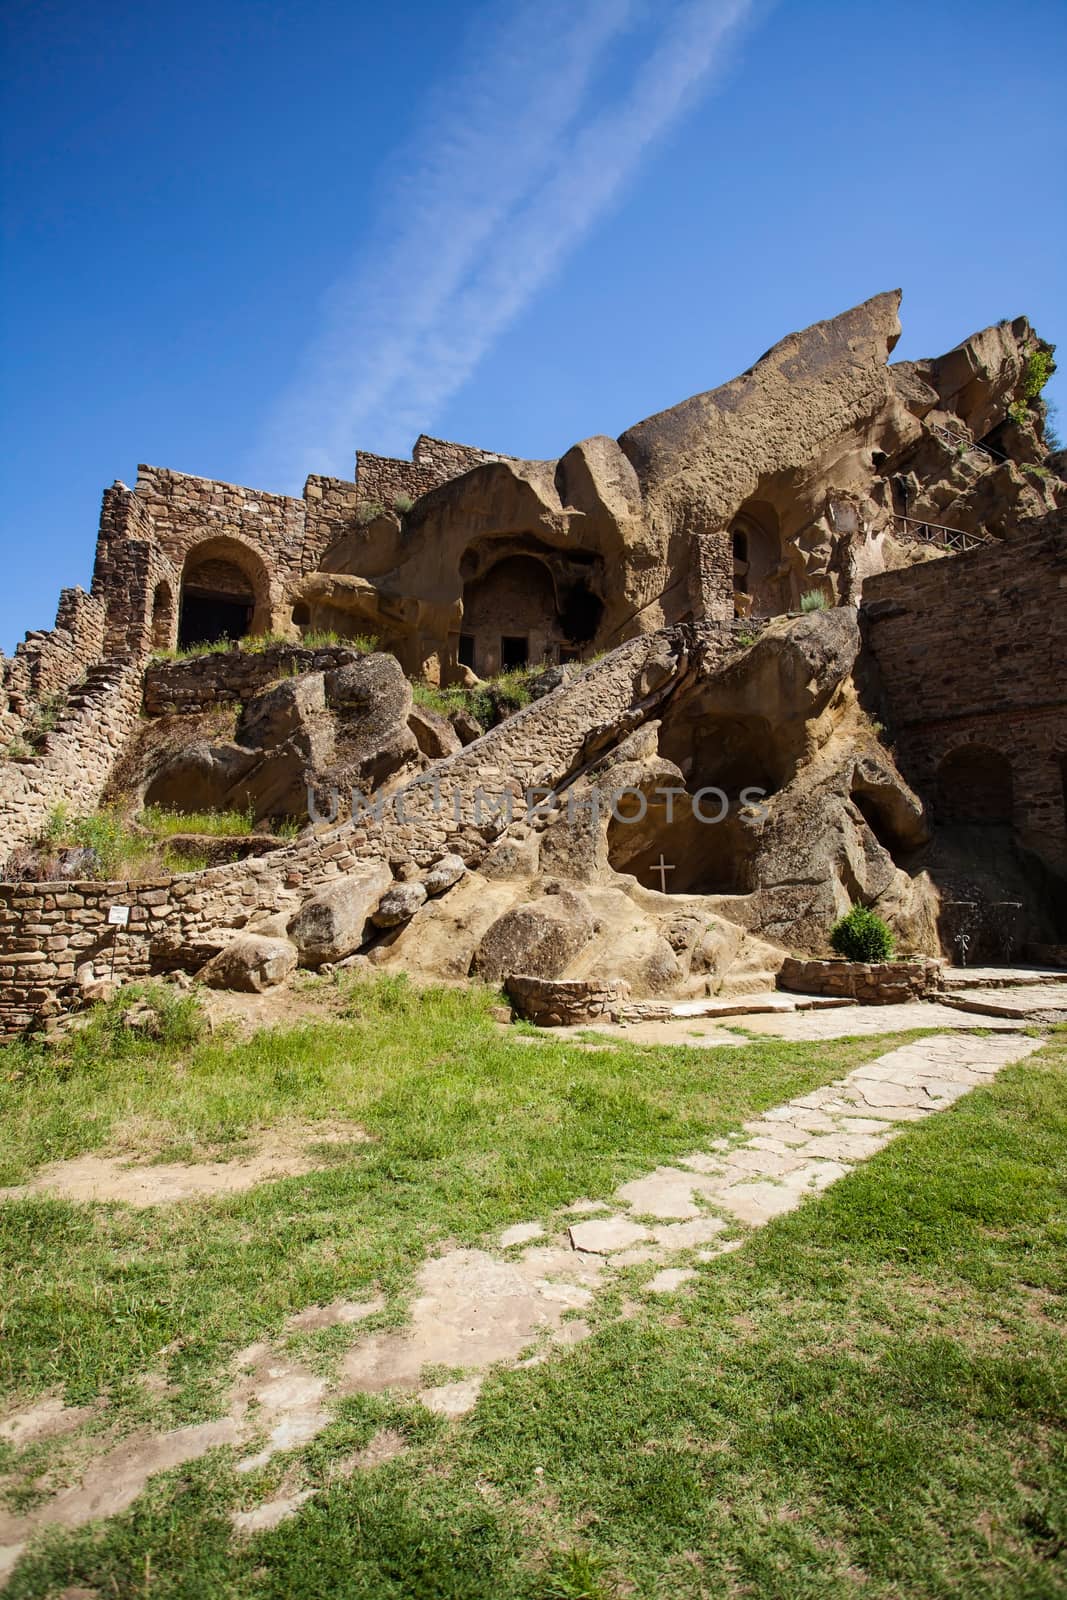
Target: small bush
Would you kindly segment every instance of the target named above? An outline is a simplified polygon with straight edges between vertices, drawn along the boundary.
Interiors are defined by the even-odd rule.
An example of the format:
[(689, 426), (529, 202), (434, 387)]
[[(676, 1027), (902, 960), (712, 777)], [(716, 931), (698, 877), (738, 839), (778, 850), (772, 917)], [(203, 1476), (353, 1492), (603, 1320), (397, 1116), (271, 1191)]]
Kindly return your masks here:
[(800, 612), (808, 613), (828, 609), (829, 603), (825, 594), (820, 590), (809, 590), (800, 598)]
[(403, 515), (410, 511), (415, 503), (413, 498), (409, 495), (405, 494), (399, 494), (394, 498), (393, 505), (394, 509), (398, 514)]
[(1029, 354), (1023, 380), (1023, 395), (1026, 400), (1032, 400), (1037, 398), (1056, 369), (1056, 364), (1053, 358), (1055, 346), (1041, 345)]
[(835, 952), (849, 960), (868, 963), (886, 961), (893, 956), (894, 938), (886, 923), (874, 912), (860, 905), (854, 905), (847, 914), (836, 923), (830, 934), (830, 943)]
[(354, 515), (358, 526), (367, 526), (386, 514), (386, 508), (381, 502), (373, 500), (359, 502)]

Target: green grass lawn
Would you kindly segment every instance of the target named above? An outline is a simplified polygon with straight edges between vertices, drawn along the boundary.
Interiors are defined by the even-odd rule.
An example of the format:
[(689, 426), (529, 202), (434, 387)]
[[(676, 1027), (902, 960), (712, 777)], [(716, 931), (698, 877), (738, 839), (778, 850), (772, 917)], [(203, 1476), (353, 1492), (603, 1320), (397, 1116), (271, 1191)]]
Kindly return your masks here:
[[(498, 1373), (466, 1420), (449, 1425), (405, 1397), (355, 1396), (312, 1444), (243, 1479), (228, 1449), (156, 1480), (130, 1511), (99, 1529), (46, 1536), (10, 1582), (13, 1597), (50, 1597), (75, 1584), (108, 1596), (340, 1597), (364, 1600), (602, 1600), (616, 1596), (1041, 1596), (1067, 1593), (1067, 1367), (1063, 1344), (1067, 1238), (1067, 1034), (1039, 1055), (902, 1136), (852, 1176), (703, 1270), (692, 1292), (618, 1318), (626, 1278), (605, 1294), (591, 1340), (537, 1368)], [(473, 1244), (507, 1222), (541, 1216), (582, 1193), (594, 1196), (887, 1049), (885, 1039), (713, 1050), (520, 1042), (493, 1027), (485, 997), (445, 991), (419, 996), (395, 981), (353, 988), (343, 1018), (247, 1042), (192, 1041), (189, 1011), (173, 1008), (169, 1043), (127, 1042), (106, 1013), (59, 1058), (16, 1048), (2, 1061), (3, 1182), (18, 1181), (30, 1166), (87, 1151), (129, 1148), (163, 1156), (216, 1155), (287, 1119), (358, 1121), (375, 1142), (341, 1147), (325, 1170), (238, 1195), (147, 1211), (29, 1199), (2, 1207), (5, 1379), (19, 1401), (61, 1383), (71, 1401), (108, 1393), (110, 1414), (134, 1423), (147, 1405), (135, 1374), (163, 1371), (175, 1390), (152, 1401), (152, 1427), (210, 1413), (214, 1385), (231, 1350), (278, 1330), (288, 1311), (382, 1286), (400, 1315), (415, 1266), (442, 1239)], [(280, 1486), (318, 1491), (294, 1517), (269, 1534), (235, 1539), (228, 1516)], [(373, 1471), (341, 1478), (337, 1465), (386, 1424), (404, 1435), (407, 1453)], [(47, 1442), (0, 1463), (11, 1498), (50, 1462)]]

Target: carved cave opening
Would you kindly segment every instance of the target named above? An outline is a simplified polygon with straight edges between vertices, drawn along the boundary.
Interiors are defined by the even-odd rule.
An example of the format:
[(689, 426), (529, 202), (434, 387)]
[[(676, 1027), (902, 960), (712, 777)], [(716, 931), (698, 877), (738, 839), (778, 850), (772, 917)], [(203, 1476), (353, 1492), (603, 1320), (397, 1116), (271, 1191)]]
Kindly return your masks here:
[(646, 887), (659, 890), (662, 880), (657, 868), (661, 855), (672, 870), (666, 876), (667, 894), (743, 895), (757, 887), (757, 863), (762, 822), (755, 808), (785, 782), (790, 774), (772, 735), (770, 724), (762, 717), (709, 712), (696, 697), (665, 722), (659, 737), (659, 754), (679, 769), (683, 777), (672, 797), (655, 793), (657, 787), (671, 788), (670, 779), (651, 780), (640, 797), (628, 795), (617, 804), (607, 835), (609, 862), (616, 870), (634, 875)]
[(575, 654), (595, 637), (603, 614), (603, 603), (594, 587), (596, 558), (586, 552), (569, 552), (563, 557), (547, 547), (532, 553), (526, 540), (517, 548), (513, 541), (494, 561), (492, 548), (484, 543), (467, 551), (460, 569), (466, 577), (463, 593), (463, 626), (459, 646), (459, 662), (485, 678), (510, 668), (561, 660)]
[(736, 613), (741, 616), (776, 616), (789, 610), (793, 600), (793, 587), (788, 566), (783, 557), (779, 517), (770, 502), (753, 498), (743, 505), (730, 524), (730, 532), (733, 562), (733, 582)]

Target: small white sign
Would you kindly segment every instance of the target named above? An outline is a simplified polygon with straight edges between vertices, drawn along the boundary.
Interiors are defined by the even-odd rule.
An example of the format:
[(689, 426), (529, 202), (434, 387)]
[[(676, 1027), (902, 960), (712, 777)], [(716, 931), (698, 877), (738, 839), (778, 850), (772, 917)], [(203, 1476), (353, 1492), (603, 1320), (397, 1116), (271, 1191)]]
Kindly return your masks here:
[(108, 924), (118, 927), (127, 927), (130, 917), (130, 907), (126, 905), (114, 905), (109, 908), (108, 917)]

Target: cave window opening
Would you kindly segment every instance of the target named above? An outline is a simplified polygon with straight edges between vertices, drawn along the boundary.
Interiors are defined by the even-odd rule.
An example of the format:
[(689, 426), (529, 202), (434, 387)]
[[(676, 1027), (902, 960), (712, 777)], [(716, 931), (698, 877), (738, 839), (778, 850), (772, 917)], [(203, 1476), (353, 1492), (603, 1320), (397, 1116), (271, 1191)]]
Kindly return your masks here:
[(527, 666), (529, 661), (529, 641), (527, 636), (501, 636), (500, 647), (501, 668), (505, 671), (517, 669)]
[(307, 626), (310, 622), (310, 609), (305, 603), (298, 603), (292, 607), (292, 621), (295, 626), (302, 627)]
[(887, 852), (896, 866), (903, 866), (909, 850), (877, 799), (869, 793), (853, 789), (851, 798), (878, 842)]
[(471, 670), (475, 670), (475, 636), (467, 632), (459, 634), (457, 657), (459, 664)]
[(744, 562), (748, 561), (748, 542), (747, 535), (743, 529), (734, 528), (732, 532), (732, 551), (735, 559)]

